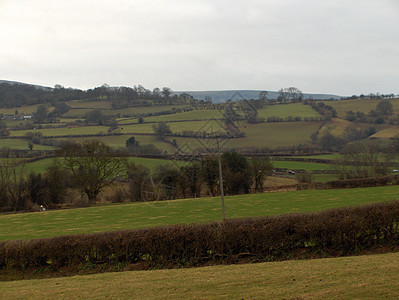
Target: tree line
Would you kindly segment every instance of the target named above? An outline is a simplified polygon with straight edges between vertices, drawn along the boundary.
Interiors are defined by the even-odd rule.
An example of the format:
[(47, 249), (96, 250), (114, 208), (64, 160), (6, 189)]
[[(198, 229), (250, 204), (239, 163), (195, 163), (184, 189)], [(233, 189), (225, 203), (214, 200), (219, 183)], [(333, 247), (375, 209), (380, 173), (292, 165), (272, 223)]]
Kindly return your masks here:
[[(148, 167), (128, 161), (125, 151), (113, 149), (101, 141), (95, 140), (89, 140), (81, 143), (70, 142), (63, 145), (57, 152), (57, 156), (44, 172), (27, 174), (25, 164), (13, 159), (3, 159), (0, 169), (0, 209), (4, 211), (9, 210), (15, 211), (22, 210), (38, 210), (40, 206), (54, 207), (68, 201), (67, 190), (75, 190), (78, 194), (76, 200), (80, 205), (94, 204), (98, 199), (99, 194), (107, 187), (122, 181), (113, 190), (113, 194), (109, 197), (109, 201), (146, 201), (167, 200), (188, 197), (198, 197), (202, 195), (219, 196), (219, 177), (218, 162), (216, 156), (209, 156), (197, 161), (186, 162), (180, 165), (171, 163), (157, 166), (152, 172)], [(236, 152), (224, 152), (221, 158), (222, 162), (223, 178), (226, 194), (241, 194), (262, 190), (266, 177), (272, 173), (273, 167), (269, 157), (248, 158)], [(130, 139), (129, 144), (136, 143)]]
[(27, 84), (18, 84), (0, 83), (0, 107), (19, 107), (25, 105), (30, 105), (50, 103), (63, 102), (73, 100), (77, 100), (98, 101), (102, 100), (111, 101), (112, 108), (117, 109), (124, 108), (130, 106), (135, 106), (151, 105), (153, 104), (145, 100), (151, 100), (156, 104), (167, 104), (186, 103), (199, 102), (190, 95), (186, 93), (176, 94), (169, 87), (155, 88), (152, 91), (140, 85), (132, 87), (111, 87), (106, 84), (92, 89), (84, 90), (70, 88), (66, 88), (58, 84), (53, 88), (45, 88)]

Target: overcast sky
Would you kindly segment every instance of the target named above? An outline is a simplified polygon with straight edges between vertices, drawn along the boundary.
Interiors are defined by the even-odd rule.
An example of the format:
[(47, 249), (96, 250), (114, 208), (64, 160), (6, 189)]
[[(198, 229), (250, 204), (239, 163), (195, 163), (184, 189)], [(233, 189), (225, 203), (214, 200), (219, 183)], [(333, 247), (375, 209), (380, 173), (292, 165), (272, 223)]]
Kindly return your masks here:
[(19, 81), (49, 86), (59, 84), (69, 87), (87, 89), (107, 83), (112, 86), (131, 86), (140, 84), (149, 89), (166, 86), (176, 90), (207, 90), (240, 89), (277, 90), (283, 87), (296, 86), (304, 92), (327, 93), (346, 95), (365, 93), (399, 93), (399, 0), (245, 0), (136, 0), (132, 1), (70, 0), (66, 1), (42, 0), (0, 0), (0, 79)]

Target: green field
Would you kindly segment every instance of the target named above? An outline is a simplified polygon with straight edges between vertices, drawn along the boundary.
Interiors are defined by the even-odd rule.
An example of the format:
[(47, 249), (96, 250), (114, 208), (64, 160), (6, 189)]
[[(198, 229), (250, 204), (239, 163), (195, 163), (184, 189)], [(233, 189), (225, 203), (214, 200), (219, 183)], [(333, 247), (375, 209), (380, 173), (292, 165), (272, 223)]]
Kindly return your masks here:
[[(187, 105), (155, 105), (153, 106), (134, 107), (130, 107), (122, 109), (105, 109), (101, 110), (103, 114), (114, 116), (118, 114), (122, 115), (135, 115), (137, 116), (142, 114), (157, 113), (165, 111), (169, 111), (175, 108), (184, 108), (189, 106)], [(74, 108), (70, 110), (61, 116), (64, 118), (81, 118), (87, 113), (95, 109), (99, 109), (99, 107), (96, 107), (96, 102), (93, 102), (94, 107), (90, 108), (86, 108), (86, 103), (81, 103), (83, 108)], [(88, 104), (92, 102), (87, 102)], [(98, 105), (103, 105), (102, 103)]]
[(23, 106), (19, 107), (7, 108), (0, 108), (0, 113), (5, 114), (14, 114), (16, 110), (18, 110), (18, 114), (30, 114), (36, 111), (38, 106), (41, 104), (37, 104), (35, 105)]
[[(238, 128), (246, 133), (245, 137), (241, 138), (235, 138), (231, 139), (225, 138), (221, 139), (222, 149), (226, 149), (248, 147), (255, 147), (275, 149), (279, 147), (292, 146), (300, 144), (305, 144), (310, 142), (310, 135), (318, 129), (322, 123), (320, 122), (280, 122), (272, 123), (250, 124), (242, 122)], [(215, 140), (190, 138), (183, 138), (178, 137), (176, 138), (179, 148), (184, 145), (193, 150), (200, 148), (216, 148), (216, 144)]]
[(377, 133), (383, 130), (388, 129), (395, 128), (397, 132), (397, 126), (387, 125), (383, 124), (359, 123), (354, 123), (343, 119), (335, 118), (334, 118), (332, 119), (326, 123), (324, 125), (320, 130), (319, 135), (320, 137), (328, 133), (330, 133), (336, 136), (339, 136), (344, 137), (346, 134), (346, 130), (348, 127), (352, 127), (355, 125), (356, 130), (365, 130), (371, 127), (373, 127), (376, 129)]
[(320, 117), (320, 114), (311, 107), (311, 106), (300, 103), (294, 103), (290, 104), (274, 105), (264, 107), (264, 108), (258, 110), (258, 116), (266, 118), (275, 116), (273, 117), (285, 118), (289, 116), (306, 118), (304, 117)]
[(93, 135), (101, 133), (103, 134), (107, 133), (107, 131), (109, 127), (105, 126), (84, 126), (80, 127), (67, 127), (55, 128), (35, 130), (26, 130), (12, 131), (10, 132), (10, 136), (15, 136), (22, 137), (26, 135), (26, 133), (31, 132), (40, 132), (45, 136), (54, 136), (77, 135)]
[[(175, 224), (205, 222), (221, 219), (222, 215), (219, 197), (153, 202), (117, 204), (76, 209), (50, 211), (38, 213), (0, 215), (0, 240), (43, 238), (48, 237), (71, 234), (99, 232), (115, 230), (142, 228)], [(225, 197), (227, 218), (248, 217), (312, 211), (316, 211), (335, 207), (364, 204), (373, 202), (394, 200), (399, 198), (399, 190), (397, 186), (335, 190), (314, 190), (274, 193), (252, 194)]]
[[(0, 149), (4, 147), (7, 147), (11, 149), (20, 150), (26, 150), (30, 149), (28, 147), (29, 141), (25, 139), (16, 139), (12, 138), (14, 139), (0, 139)], [(55, 148), (51, 146), (41, 145), (34, 144), (33, 149), (34, 150), (52, 150)]]
[[(180, 133), (184, 131), (202, 132), (203, 131), (210, 133), (214, 132), (218, 132), (222, 130), (224, 133), (224, 123), (220, 121), (212, 120), (208, 120), (204, 121), (198, 121), (176, 122), (168, 123), (170, 128), (173, 133)], [(121, 125), (121, 132), (124, 133), (132, 133), (132, 134), (136, 133), (153, 134), (154, 130), (152, 129), (154, 124), (148, 123), (143, 124), (125, 125)]]
[(181, 269), (108, 273), (80, 276), (34, 280), (27, 280), (0, 282), (0, 298), (5, 299), (145, 299), (399, 299), (399, 252), (376, 255), (277, 262)]
[(152, 144), (164, 152), (166, 151), (169, 154), (173, 154), (177, 151), (175, 147), (168, 143), (161, 141), (152, 135), (138, 135), (133, 134), (129, 135), (99, 136), (87, 137), (65, 138), (57, 138), (58, 141), (64, 140), (82, 142), (82, 141), (94, 139), (102, 141), (108, 145), (114, 148), (121, 148), (125, 149), (126, 144), (126, 140), (132, 136), (134, 136), (136, 140), (142, 145), (147, 144)]
[(116, 119), (118, 123), (119, 126), (122, 126), (128, 124), (138, 124), (138, 118), (133, 118), (134, 117), (130, 118), (118, 118)]
[(338, 180), (337, 176), (333, 174), (312, 174), (311, 179), (312, 177), (312, 182), (324, 182)]
[(91, 109), (111, 109), (111, 102), (107, 101), (90, 101), (72, 100), (74, 101), (69, 101), (65, 103), (71, 107), (71, 108), (76, 109), (88, 108)]
[[(377, 105), (381, 100), (362, 100), (358, 99), (356, 100), (351, 100), (329, 101), (323, 101), (324, 103), (333, 107), (337, 112), (339, 118), (345, 118), (346, 112), (351, 111), (355, 112), (360, 111), (366, 114), (371, 110), (375, 110)], [(392, 103), (394, 110), (394, 115), (397, 115), (399, 112), (399, 102), (398, 98), (393, 100), (387, 100)]]
[(168, 164), (172, 164), (178, 167), (183, 165), (187, 162), (181, 161), (175, 161), (163, 159), (142, 158), (138, 157), (132, 157), (128, 159), (130, 160), (128, 161), (133, 162), (136, 164), (140, 164), (143, 165), (147, 167), (151, 170), (154, 170), (157, 166), (162, 165)]
[(318, 155), (302, 156), (292, 156), (292, 158), (298, 158), (315, 159), (320, 159), (333, 160), (339, 157), (337, 154), (322, 154)]
[(331, 168), (329, 164), (319, 163), (304, 162), (292, 161), (273, 161), (273, 166), (276, 168), (297, 169), (301, 169), (306, 171), (323, 170), (330, 170)]
[(159, 116), (143, 118), (145, 122), (159, 122), (182, 121), (201, 120), (218, 119), (222, 119), (223, 117), (223, 111), (215, 110), (193, 110), (195, 111), (191, 111), (180, 113), (168, 115)]

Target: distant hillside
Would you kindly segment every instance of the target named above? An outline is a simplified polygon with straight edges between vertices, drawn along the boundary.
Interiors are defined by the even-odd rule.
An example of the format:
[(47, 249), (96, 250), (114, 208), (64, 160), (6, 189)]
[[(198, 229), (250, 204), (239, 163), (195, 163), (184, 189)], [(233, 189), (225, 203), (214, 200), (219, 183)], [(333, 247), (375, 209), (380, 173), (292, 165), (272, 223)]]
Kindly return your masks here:
[[(230, 99), (232, 100), (255, 99), (259, 99), (259, 94), (263, 90), (225, 90), (221, 91), (183, 91), (188, 94), (199, 100), (205, 100), (206, 97), (210, 97), (214, 103), (224, 102)], [(342, 98), (342, 96), (326, 94), (310, 94), (304, 93), (304, 99), (309, 98), (317, 100), (329, 100), (331, 99), (338, 100)], [(267, 98), (270, 99), (275, 99), (279, 96), (279, 92), (273, 91), (268, 91)], [(182, 92), (174, 92), (177, 93), (184, 93)]]
[(47, 90), (51, 90), (54, 88), (42, 86), (41, 85), (37, 85), (26, 83), (19, 82), (15, 81), (1, 80), (0, 79), (0, 84), (7, 83), (5, 84), (16, 85), (16, 84), (27, 85), (32, 86), (39, 89)]
[[(231, 99), (236, 101), (246, 99), (259, 99), (259, 94), (263, 90), (221, 90), (219, 91), (175, 91), (173, 94), (177, 95), (183, 93), (188, 94), (199, 100), (205, 100), (209, 97), (215, 103), (219, 103), (224, 102)], [(314, 94), (304, 93), (304, 99), (325, 100), (332, 100), (330, 99), (338, 100), (342, 98), (342, 96), (327, 94)], [(0, 80), (0, 84), (6, 83), (12, 85), (25, 85), (33, 87), (37, 89), (50, 92), (55, 90), (53, 88), (44, 86), (36, 85), (13, 81)], [(279, 96), (279, 92), (273, 91), (267, 91), (267, 99), (275, 99)]]

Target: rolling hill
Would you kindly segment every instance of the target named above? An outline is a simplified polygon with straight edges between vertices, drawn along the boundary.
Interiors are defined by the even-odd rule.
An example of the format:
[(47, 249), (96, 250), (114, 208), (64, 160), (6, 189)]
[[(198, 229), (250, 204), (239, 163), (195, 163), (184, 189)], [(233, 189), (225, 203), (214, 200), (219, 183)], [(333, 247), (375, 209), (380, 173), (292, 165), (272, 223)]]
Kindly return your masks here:
[[(195, 98), (199, 100), (205, 100), (206, 97), (210, 97), (214, 103), (219, 103), (224, 102), (230, 99), (236, 101), (247, 99), (259, 99), (259, 93), (264, 90), (221, 90), (219, 91), (180, 91), (175, 93), (185, 93), (189, 94)], [(342, 96), (327, 94), (316, 94), (304, 93), (304, 98), (311, 98), (317, 100), (328, 100), (332, 99), (334, 100), (338, 100), (342, 98)], [(267, 91), (267, 99), (277, 99), (279, 92), (275, 91)]]

